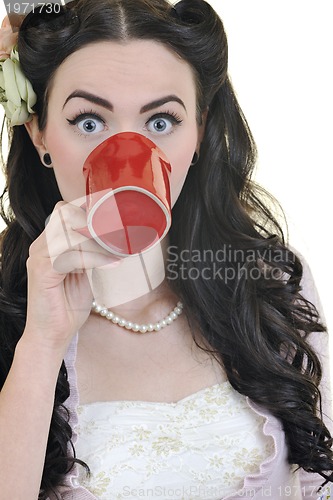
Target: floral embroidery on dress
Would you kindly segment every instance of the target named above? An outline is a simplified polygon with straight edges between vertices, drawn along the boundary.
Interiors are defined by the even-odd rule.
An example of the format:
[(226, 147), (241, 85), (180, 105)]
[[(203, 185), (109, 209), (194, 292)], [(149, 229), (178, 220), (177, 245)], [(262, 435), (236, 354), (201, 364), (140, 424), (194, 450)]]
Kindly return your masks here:
[(242, 487), (245, 475), (259, 472), (259, 465), (274, 452), (274, 442), (271, 436), (266, 436), (263, 432), (264, 417), (257, 414), (247, 405), (245, 397), (235, 391), (227, 381), (199, 391), (175, 403), (132, 401), (115, 401), (83, 405), (78, 408), (79, 423), (76, 429), (78, 436), (76, 448), (77, 457), (85, 461), (91, 469), (91, 477), (86, 477), (82, 468), (80, 482), (100, 500), (146, 498), (162, 498), (166, 500), (216, 500), (233, 493)]
[(225, 464), (225, 455), (221, 456), (216, 454), (208, 458), (209, 466), (218, 470)]
[(180, 451), (185, 448), (183, 444), (179, 439), (169, 436), (161, 436), (152, 442), (152, 450), (156, 452), (156, 455), (161, 455), (166, 457), (173, 453), (174, 454)]
[(241, 450), (235, 453), (235, 457), (232, 461), (234, 465), (242, 470), (246, 474), (250, 474), (254, 473), (257, 469), (257, 465), (263, 461), (264, 457), (258, 448), (254, 448), (251, 450), (243, 448)]
[(236, 475), (234, 472), (226, 472), (223, 477), (224, 480), (226, 485), (230, 486), (241, 481), (241, 476)]
[(110, 483), (111, 479), (107, 476), (105, 472), (101, 472), (95, 475), (95, 476), (93, 489), (91, 490), (93, 494), (95, 494), (98, 498), (105, 494)]
[(142, 445), (135, 443), (134, 444), (134, 445), (130, 447), (129, 448), (130, 453), (134, 456), (139, 456), (143, 454), (144, 453), (144, 449)]
[(132, 426), (132, 428), (134, 433), (135, 431), (137, 439), (142, 440), (149, 439), (147, 438), (151, 435), (151, 431), (147, 429), (147, 426), (145, 425), (141, 425), (137, 426), (136, 425)]

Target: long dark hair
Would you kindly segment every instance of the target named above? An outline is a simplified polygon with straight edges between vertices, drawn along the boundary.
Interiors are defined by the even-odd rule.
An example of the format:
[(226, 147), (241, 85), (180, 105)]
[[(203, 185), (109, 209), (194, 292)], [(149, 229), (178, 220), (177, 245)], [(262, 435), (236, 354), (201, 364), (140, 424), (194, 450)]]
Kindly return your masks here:
[[(38, 96), (36, 107), (40, 131), (46, 127), (48, 97), (56, 70), (67, 56), (86, 45), (103, 40), (149, 39), (162, 42), (190, 64), (196, 74), (197, 88), (198, 122), (203, 111), (209, 108), (205, 134), (198, 163), (190, 169), (181, 193), (173, 209), (173, 222), (169, 234), (173, 256), (168, 267), (168, 282), (184, 303), (193, 332), (199, 327), (207, 345), (197, 344), (213, 354), (224, 369), (232, 386), (281, 420), (289, 447), (289, 462), (329, 480), (333, 480), (333, 465), (330, 434), (323, 422), (319, 386), (322, 375), (321, 363), (307, 340), (309, 333), (325, 331), (314, 306), (302, 297), (300, 284), (303, 272), (301, 261), (286, 245), (281, 227), (260, 197), (251, 177), (256, 160), (256, 149), (249, 127), (236, 99), (227, 71), (227, 42), (221, 19), (204, 0), (182, 0), (174, 6), (163, 0), (79, 0), (71, 2), (52, 15), (37, 9), (26, 17), (19, 32), (18, 49), (22, 68)], [(47, 217), (61, 198), (53, 172), (43, 166), (24, 126), (15, 126), (10, 131), (10, 149), (7, 162), (7, 185), (2, 196), (2, 215), (7, 224), (2, 236), (2, 248), (0, 312), (1, 332), (0, 382), (2, 387), (11, 365), (15, 346), (23, 331), (26, 317), (27, 289), (26, 261), (30, 244), (43, 231)], [(69, 395), (66, 367), (62, 364), (58, 380), (39, 499), (45, 499), (49, 490), (55, 490), (75, 460), (67, 451), (72, 435), (64, 405)], [(181, 259), (184, 249), (190, 255), (197, 251), (203, 255), (208, 248), (212, 259)], [(207, 265), (211, 272), (211, 279), (207, 279)], [(174, 260), (182, 263), (182, 273)]]

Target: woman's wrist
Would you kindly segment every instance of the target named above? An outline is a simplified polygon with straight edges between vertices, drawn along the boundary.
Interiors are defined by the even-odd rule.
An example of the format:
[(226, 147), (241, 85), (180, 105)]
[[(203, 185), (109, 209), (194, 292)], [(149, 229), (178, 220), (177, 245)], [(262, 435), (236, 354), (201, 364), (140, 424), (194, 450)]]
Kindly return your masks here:
[(53, 370), (58, 373), (62, 362), (68, 347), (68, 343), (51, 341), (50, 339), (45, 339), (41, 340), (40, 336), (33, 334), (26, 330), (24, 330), (23, 334), (16, 346), (15, 352), (15, 356), (32, 364), (35, 369), (43, 371), (44, 369), (51, 374)]

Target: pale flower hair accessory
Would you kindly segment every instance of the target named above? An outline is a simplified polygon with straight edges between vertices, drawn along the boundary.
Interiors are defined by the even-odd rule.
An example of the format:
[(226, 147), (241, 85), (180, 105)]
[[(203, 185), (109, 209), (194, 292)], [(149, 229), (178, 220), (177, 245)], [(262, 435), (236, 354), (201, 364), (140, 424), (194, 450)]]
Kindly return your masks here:
[(7, 15), (3, 20), (0, 31), (0, 102), (3, 106), (5, 110), (6, 116), (9, 120), (11, 126), (21, 125), (31, 120), (32, 116), (35, 112), (32, 108), (37, 101), (37, 97), (30, 82), (23, 73), (19, 61), (19, 55), (17, 49), (18, 30), (25, 16), (17, 15), (11, 15), (11, 23)]

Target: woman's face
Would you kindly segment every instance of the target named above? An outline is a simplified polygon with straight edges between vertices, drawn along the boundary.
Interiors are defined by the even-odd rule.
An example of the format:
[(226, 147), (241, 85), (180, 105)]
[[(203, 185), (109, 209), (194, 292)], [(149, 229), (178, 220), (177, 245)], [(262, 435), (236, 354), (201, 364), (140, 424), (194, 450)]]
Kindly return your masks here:
[(98, 145), (109, 137), (120, 132), (130, 131), (142, 134), (154, 142), (166, 155), (172, 166), (172, 172), (170, 180), (172, 206), (176, 201), (183, 185), (195, 151), (198, 151), (203, 132), (203, 125), (198, 127), (196, 113), (196, 91), (194, 75), (191, 67), (163, 45), (154, 41), (136, 40), (124, 44), (110, 41), (100, 42), (87, 46), (69, 56), (60, 66), (55, 75), (49, 98), (47, 126), (41, 134), (41, 140), (45, 147), (39, 150), (41, 156), (47, 151), (51, 156), (52, 164), (60, 191), (65, 201), (72, 201), (85, 195), (85, 183), (83, 175), (83, 165), (87, 157)]

